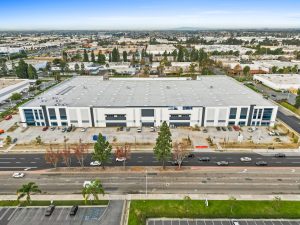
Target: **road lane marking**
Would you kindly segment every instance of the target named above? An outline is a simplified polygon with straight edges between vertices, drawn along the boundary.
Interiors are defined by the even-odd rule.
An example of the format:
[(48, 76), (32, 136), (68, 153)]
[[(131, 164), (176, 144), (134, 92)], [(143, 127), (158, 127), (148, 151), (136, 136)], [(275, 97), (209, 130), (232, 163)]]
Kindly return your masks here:
[(11, 162), (0, 162), (2, 164), (13, 163)]
[[(29, 168), (27, 167), (11, 167), (7, 166), (9, 167), (2, 167), (4, 166), (0, 167), (0, 169), (20, 169)], [(37, 167), (29, 167), (32, 168), (39, 168)]]
[(0, 156), (0, 160), (16, 160), (16, 158), (1, 158)]

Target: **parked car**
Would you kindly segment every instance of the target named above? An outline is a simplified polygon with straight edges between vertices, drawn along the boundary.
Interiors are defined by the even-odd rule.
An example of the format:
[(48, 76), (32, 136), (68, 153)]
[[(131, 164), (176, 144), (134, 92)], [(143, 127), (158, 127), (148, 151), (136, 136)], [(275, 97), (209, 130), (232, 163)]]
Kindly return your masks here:
[(9, 120), (12, 119), (12, 115), (7, 115), (5, 118), (5, 120)]
[(210, 157), (199, 157), (198, 160), (204, 162), (209, 162), (210, 161)]
[(153, 127), (151, 127), (150, 130), (150, 132), (156, 132), (156, 129)]
[(2, 129), (0, 129), (0, 134), (2, 134), (6, 132)]
[(121, 158), (116, 158), (117, 163), (118, 162), (122, 162), (126, 160), (126, 158), (124, 157), (119, 157)]
[(62, 130), (63, 133), (66, 132), (67, 128), (65, 127), (63, 127)]
[(231, 220), (231, 225), (240, 225), (238, 221), (236, 220)]
[(128, 127), (126, 127), (126, 131), (129, 132), (130, 130), (130, 128)]
[(15, 178), (22, 178), (26, 175), (24, 173), (16, 172), (14, 173), (13, 173), (12, 177)]
[(227, 131), (226, 127), (221, 127), (222, 131)]
[(249, 157), (241, 157), (240, 160), (242, 162), (250, 162), (253, 160)]
[(97, 161), (94, 161), (89, 164), (92, 166), (101, 166), (101, 162)]
[(72, 131), (72, 126), (67, 127), (67, 130), (65, 131), (70, 132)]
[(191, 153), (190, 153), (186, 156), (189, 158), (194, 158), (195, 156), (195, 154)]
[(233, 130), (232, 127), (229, 126), (227, 127), (228, 131), (232, 131)]
[(251, 133), (257, 130), (257, 128), (255, 127), (250, 127), (246, 130)]
[(227, 161), (220, 161), (216, 163), (218, 166), (228, 166), (229, 164), (229, 162)]
[(72, 206), (72, 207), (69, 214), (71, 216), (75, 216), (78, 210), (78, 207), (79, 206), (76, 205)]
[(221, 131), (221, 128), (220, 127), (216, 127), (217, 131)]
[(208, 131), (205, 127), (203, 130), (203, 133), (208, 133)]
[(179, 164), (177, 160), (173, 160), (175, 161), (171, 161), (171, 165), (174, 166), (178, 166)]
[(140, 127), (141, 128), (137, 128), (137, 132), (140, 133), (142, 132), (142, 128)]
[(47, 131), (49, 127), (47, 126), (45, 127), (43, 127), (42, 131)]
[(12, 141), (13, 145), (14, 144), (16, 143), (18, 139), (16, 138), (15, 137)]
[(283, 153), (278, 153), (274, 155), (276, 156), (274, 157), (279, 158), (283, 158), (287, 156)]
[(119, 131), (123, 131), (124, 129), (124, 127), (119, 127)]
[(84, 132), (88, 131), (87, 130), (87, 128), (83, 128), (79, 131)]
[(233, 129), (236, 131), (240, 131), (240, 127), (235, 125), (234, 124)]
[(45, 212), (45, 216), (51, 216), (51, 215), (53, 212), (55, 208), (55, 206), (53, 205), (49, 205), (46, 210)]
[(50, 130), (53, 131), (57, 128), (55, 127), (51, 127)]
[(255, 163), (257, 164), (255, 165), (260, 166), (266, 166), (269, 164), (265, 161), (259, 161)]

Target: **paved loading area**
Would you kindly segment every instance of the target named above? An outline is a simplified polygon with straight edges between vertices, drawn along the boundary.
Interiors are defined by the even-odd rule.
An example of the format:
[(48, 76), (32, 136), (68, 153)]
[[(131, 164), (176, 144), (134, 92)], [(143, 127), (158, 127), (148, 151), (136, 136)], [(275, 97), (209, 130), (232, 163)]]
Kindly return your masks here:
[[(234, 224), (230, 220), (226, 219), (222, 220), (212, 220), (206, 219), (208, 220), (198, 219), (150, 219), (147, 221), (147, 225), (230, 225)], [(298, 225), (300, 224), (300, 220), (234, 220), (236, 221), (241, 225)]]
[(70, 208), (72, 207), (56, 207), (51, 216), (44, 216), (46, 207), (37, 208), (37, 207), (32, 208), (30, 207), (25, 208), (19, 207), (21, 208), (9, 207), (0, 207), (0, 225), (63, 225), (67, 224), (78, 225), (97, 225), (101, 224), (100, 220), (106, 208), (107, 207), (79, 207), (76, 216), (69, 216)]

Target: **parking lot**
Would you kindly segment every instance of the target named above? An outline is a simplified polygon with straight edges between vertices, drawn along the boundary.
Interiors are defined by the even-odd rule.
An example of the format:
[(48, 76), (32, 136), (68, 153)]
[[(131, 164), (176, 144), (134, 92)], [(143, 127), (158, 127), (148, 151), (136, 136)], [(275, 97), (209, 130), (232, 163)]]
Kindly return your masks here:
[(29, 207), (25, 208), (21, 207), (17, 208), (13, 207), (0, 207), (0, 225), (65, 225), (69, 224), (76, 225), (100, 225), (100, 219), (104, 212), (107, 207), (79, 207), (76, 216), (69, 216), (70, 208), (72, 207), (56, 207), (51, 216), (44, 216), (46, 207), (36, 208), (38, 207)]
[[(147, 221), (147, 225), (230, 225), (234, 224), (230, 221), (232, 220), (224, 219), (217, 220), (205, 219), (206, 220), (200, 219), (164, 219), (166, 220), (160, 219), (150, 219)], [(283, 219), (277, 220), (256, 220), (247, 219), (243, 220), (237, 220), (239, 225), (298, 225), (300, 224), (300, 220), (281, 220)]]
[[(0, 135), (0, 138), (4, 138), (8, 135), (14, 138), (18, 138), (17, 144), (27, 144), (34, 143), (37, 136), (41, 136), (42, 142), (45, 143), (63, 143), (65, 136), (68, 143), (77, 143), (80, 139), (87, 143), (93, 143), (92, 138), (94, 134), (102, 133), (110, 143), (134, 143), (147, 144), (149, 148), (155, 143), (157, 136), (157, 130), (160, 128), (156, 128), (156, 132), (152, 132), (151, 128), (145, 127), (142, 128), (142, 132), (137, 132), (137, 128), (123, 129), (121, 132), (119, 128), (89, 128), (84, 131), (80, 128), (76, 128), (69, 132), (62, 132), (62, 127), (56, 127), (54, 131), (50, 129), (43, 131), (43, 127), (29, 127), (26, 129), (20, 126), (15, 130), (11, 132), (6, 132)], [(248, 127), (244, 127), (239, 131), (232, 129), (225, 128), (217, 130), (217, 127), (210, 127), (205, 129), (200, 127), (200, 131), (192, 128), (171, 128), (172, 136), (173, 141), (180, 141), (184, 138), (190, 137), (194, 146), (208, 146), (207, 138), (210, 137), (214, 143), (221, 143), (225, 140), (228, 142), (236, 142), (240, 134), (243, 136), (241, 141), (253, 141), (253, 143), (273, 143), (275, 138), (279, 138), (282, 143), (290, 143), (290, 138), (286, 136), (282, 136), (276, 137), (268, 135), (269, 131), (267, 127), (258, 127), (254, 132), (248, 132)], [(12, 119), (7, 121), (5, 120), (0, 123), (0, 128), (6, 130), (14, 124), (10, 121), (19, 121), (19, 115), (14, 115)]]

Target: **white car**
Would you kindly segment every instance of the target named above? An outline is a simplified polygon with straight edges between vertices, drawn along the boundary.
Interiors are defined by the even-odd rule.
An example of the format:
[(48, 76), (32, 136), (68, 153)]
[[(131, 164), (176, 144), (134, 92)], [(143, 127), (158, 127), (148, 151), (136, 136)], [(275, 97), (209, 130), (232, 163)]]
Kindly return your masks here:
[(26, 175), (23, 173), (15, 172), (17, 173), (13, 173), (12, 177), (15, 178), (22, 178)]
[(87, 128), (83, 128), (79, 131), (83, 132), (86, 132)]
[(84, 181), (83, 186), (83, 187), (87, 187), (87, 186), (91, 185), (92, 182), (90, 181)]
[(94, 161), (89, 164), (92, 166), (101, 166), (101, 162), (97, 161)]
[(140, 133), (142, 132), (142, 128), (137, 128), (137, 132)]
[(239, 222), (235, 220), (231, 220), (231, 224), (234, 225), (239, 225)]
[(122, 162), (126, 160), (126, 158), (124, 157), (120, 157), (122, 158), (116, 158), (117, 163), (118, 162)]
[(243, 157), (239, 159), (241, 160), (239, 161), (244, 162), (250, 162), (253, 160), (249, 157)]

